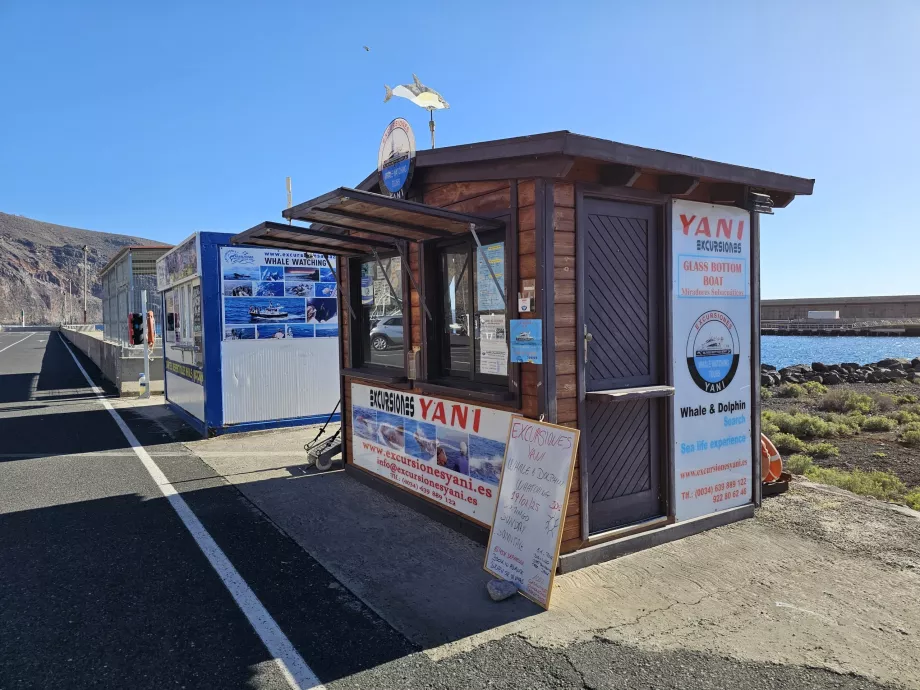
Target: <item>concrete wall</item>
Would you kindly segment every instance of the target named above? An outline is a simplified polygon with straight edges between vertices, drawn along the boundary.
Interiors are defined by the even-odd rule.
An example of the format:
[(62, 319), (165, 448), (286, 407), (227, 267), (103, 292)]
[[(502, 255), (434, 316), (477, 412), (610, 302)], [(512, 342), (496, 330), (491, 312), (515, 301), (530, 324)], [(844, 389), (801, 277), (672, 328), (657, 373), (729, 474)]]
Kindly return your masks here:
[[(105, 378), (116, 386), (122, 396), (138, 395), (140, 391), (137, 379), (144, 368), (143, 352), (142, 348), (123, 347), (119, 344), (103, 340), (101, 331), (82, 331), (64, 326), (60, 332), (78, 349), (93, 361), (99, 368)], [(163, 385), (164, 373), (164, 362), (161, 346), (151, 350), (150, 377), (151, 393), (162, 393), (164, 389)]]
[(837, 310), (841, 319), (883, 319), (920, 318), (920, 296), (915, 295), (880, 297), (817, 298), (761, 300), (761, 320), (783, 320), (806, 319), (808, 311), (823, 310)]

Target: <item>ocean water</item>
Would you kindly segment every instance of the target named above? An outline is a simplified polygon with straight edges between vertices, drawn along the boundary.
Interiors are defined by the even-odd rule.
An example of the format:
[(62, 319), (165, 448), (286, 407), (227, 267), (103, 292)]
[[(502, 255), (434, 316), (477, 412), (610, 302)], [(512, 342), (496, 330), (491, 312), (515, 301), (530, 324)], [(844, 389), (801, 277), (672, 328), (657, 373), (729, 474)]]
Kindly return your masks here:
[(901, 357), (912, 358), (920, 356), (920, 337), (810, 336), (761, 336), (761, 362), (781, 368), (795, 364), (810, 364), (817, 361), (828, 364), (851, 362), (862, 364), (872, 363), (888, 357)]

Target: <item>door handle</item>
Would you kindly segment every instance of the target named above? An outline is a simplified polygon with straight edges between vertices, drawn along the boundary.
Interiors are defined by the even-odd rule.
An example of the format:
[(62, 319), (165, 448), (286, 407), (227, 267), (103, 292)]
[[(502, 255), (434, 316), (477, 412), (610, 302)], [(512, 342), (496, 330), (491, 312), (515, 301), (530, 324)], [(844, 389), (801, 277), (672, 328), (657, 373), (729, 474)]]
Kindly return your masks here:
[(593, 339), (593, 335), (588, 331), (586, 324), (584, 327), (584, 362), (586, 366), (588, 362), (589, 344)]

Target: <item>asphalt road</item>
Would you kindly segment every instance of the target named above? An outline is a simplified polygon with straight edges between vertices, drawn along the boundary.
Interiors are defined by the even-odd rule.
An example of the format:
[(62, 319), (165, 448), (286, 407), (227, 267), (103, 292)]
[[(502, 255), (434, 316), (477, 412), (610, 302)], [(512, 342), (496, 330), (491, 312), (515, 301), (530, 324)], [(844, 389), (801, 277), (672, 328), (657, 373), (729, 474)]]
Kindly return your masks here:
[[(0, 690), (27, 688), (292, 688), (271, 654), (113, 419), (89, 386), (57, 333), (0, 333)], [(537, 648), (512, 635), (438, 662), (417, 650), (342, 586), (310, 556), (180, 442), (141, 417), (122, 410), (121, 417), (281, 631), (321, 683), (330, 689), (491, 688), (875, 688), (868, 680), (807, 668), (749, 663), (688, 652), (652, 652), (596, 640), (557, 649)], [(80, 355), (78, 360), (100, 386), (98, 371)]]
[[(190, 534), (90, 388), (57, 333), (0, 333), (0, 688), (96, 687), (139, 688), (289, 688), (269, 653)], [(315, 674), (324, 683), (352, 675), (413, 652), (406, 641), (335, 582), (329, 574), (184, 447), (129, 416), (129, 426)]]

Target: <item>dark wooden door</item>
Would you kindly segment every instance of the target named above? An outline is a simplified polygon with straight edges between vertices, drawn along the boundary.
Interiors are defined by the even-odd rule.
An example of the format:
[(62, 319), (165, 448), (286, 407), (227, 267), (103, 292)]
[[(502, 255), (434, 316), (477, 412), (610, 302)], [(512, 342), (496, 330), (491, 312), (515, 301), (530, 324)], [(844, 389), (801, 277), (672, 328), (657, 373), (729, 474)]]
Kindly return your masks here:
[(583, 268), (580, 274), (584, 317), (582, 362), (585, 397), (585, 457), (589, 498), (589, 530), (594, 534), (661, 515), (661, 406), (661, 399), (630, 399), (618, 402), (613, 398), (589, 394), (606, 390), (638, 388), (660, 384), (662, 347), (660, 322), (661, 266), (659, 233), (655, 208), (588, 198), (583, 205), (581, 235)]

